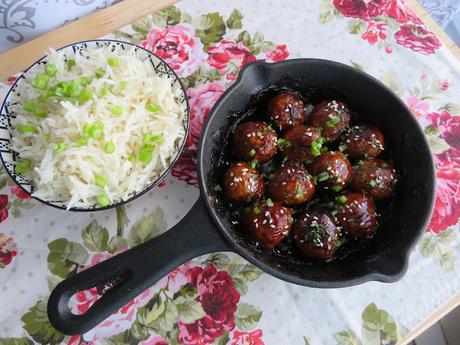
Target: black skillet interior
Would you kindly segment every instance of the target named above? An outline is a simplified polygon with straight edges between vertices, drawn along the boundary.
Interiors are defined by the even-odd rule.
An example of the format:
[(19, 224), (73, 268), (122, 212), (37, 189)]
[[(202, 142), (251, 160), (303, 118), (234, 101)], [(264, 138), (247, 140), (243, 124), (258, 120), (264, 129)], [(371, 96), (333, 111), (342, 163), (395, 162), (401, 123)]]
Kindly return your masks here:
[[(199, 161), (201, 187), (209, 202), (209, 210), (225, 236), (237, 246), (237, 252), (272, 275), (293, 283), (315, 287), (340, 287), (358, 284), (371, 280), (390, 282), (400, 279), (406, 270), (409, 252), (423, 233), (431, 214), (434, 197), (435, 178), (433, 161), (423, 131), (404, 103), (390, 90), (371, 76), (345, 65), (331, 61), (312, 59), (297, 59), (274, 64), (258, 62), (246, 66), (234, 86), (225, 93), (212, 110), (202, 136)], [(222, 195), (213, 188), (219, 181), (222, 170), (222, 150), (226, 148), (230, 128), (249, 109), (255, 108), (256, 116), (260, 116), (261, 109), (256, 100), (257, 95), (270, 94), (271, 89), (286, 88), (297, 92), (308, 102), (314, 103), (331, 97), (339, 98), (348, 103), (359, 121), (368, 121), (377, 125), (385, 135), (387, 154), (391, 155), (400, 176), (400, 180), (394, 198), (383, 205), (384, 211), (377, 234), (371, 239), (359, 245), (359, 251), (351, 246), (344, 258), (327, 263), (310, 262), (294, 251), (291, 256), (260, 249), (246, 235), (239, 224), (234, 225), (235, 219)]]

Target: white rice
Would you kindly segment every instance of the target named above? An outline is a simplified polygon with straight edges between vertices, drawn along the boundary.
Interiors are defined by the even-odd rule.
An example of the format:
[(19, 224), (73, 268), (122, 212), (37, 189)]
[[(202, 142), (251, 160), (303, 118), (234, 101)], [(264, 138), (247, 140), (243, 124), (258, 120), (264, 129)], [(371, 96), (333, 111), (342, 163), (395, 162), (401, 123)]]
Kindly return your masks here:
[[(28, 101), (35, 102), (43, 91), (35, 88), (30, 84), (37, 74), (44, 74), (45, 64), (37, 66), (26, 74), (26, 80), (20, 83), (12, 103), (18, 102), (13, 110), (18, 115), (15, 120), (12, 147), (20, 156), (31, 160), (32, 168), (23, 175), (32, 180), (34, 187), (33, 195), (47, 201), (61, 201), (67, 204), (67, 208), (87, 208), (97, 205), (97, 196), (104, 195), (113, 203), (123, 200), (142, 190), (168, 167), (185, 135), (183, 122), (186, 111), (185, 106), (178, 101), (182, 91), (176, 82), (173, 88), (168, 77), (155, 73), (150, 61), (141, 61), (132, 50), (113, 50), (109, 46), (87, 50), (83, 55), (51, 50), (47, 58), (48, 63), (57, 65), (57, 75), (50, 78), (48, 88), (60, 82), (70, 82), (83, 76), (91, 78), (91, 83), (86, 86), (93, 94), (91, 100), (81, 104), (53, 97), (45, 101), (48, 113), (46, 118), (39, 118), (23, 109), (23, 104)], [(82, 137), (83, 125), (101, 121), (104, 126), (103, 140), (88, 139), (86, 146), (74, 147), (77, 140)], [(138, 158), (145, 134), (163, 136), (164, 142), (155, 145), (151, 161), (145, 165)], [(17, 129), (20, 124), (34, 125), (38, 133), (20, 133)], [(95, 183), (96, 174), (106, 177), (107, 184), (102, 188)], [(110, 154), (104, 152), (104, 144), (112, 140), (116, 150)], [(112, 105), (123, 106), (123, 114), (118, 117), (112, 115)], [(112, 67), (108, 65), (108, 57), (117, 57), (120, 66)], [(160, 110), (156, 112), (145, 110), (148, 103), (159, 105)], [(102, 68), (107, 72), (99, 80), (95, 75), (96, 68)], [(102, 86), (114, 88), (104, 97), (100, 96)], [(69, 71), (65, 59), (75, 59), (76, 65)], [(64, 143), (67, 148), (62, 152), (55, 152), (56, 144)], [(124, 89), (119, 89), (122, 81), (127, 83)]]

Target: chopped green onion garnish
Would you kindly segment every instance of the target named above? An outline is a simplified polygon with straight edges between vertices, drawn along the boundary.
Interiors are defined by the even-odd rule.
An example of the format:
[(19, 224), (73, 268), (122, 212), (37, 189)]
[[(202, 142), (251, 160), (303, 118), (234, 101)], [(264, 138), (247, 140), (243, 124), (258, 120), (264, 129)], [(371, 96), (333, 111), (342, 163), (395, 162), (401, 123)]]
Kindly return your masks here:
[(258, 206), (254, 206), (253, 210), (255, 214), (260, 214), (261, 212), (260, 208)]
[(35, 78), (31, 83), (33, 87), (39, 89), (43, 90), (47, 87), (49, 79), (49, 76), (45, 74), (40, 74), (35, 77)]
[(31, 165), (31, 160), (27, 158), (21, 158), (14, 168), (15, 172), (21, 174), (26, 172), (30, 169)]
[(87, 139), (83, 137), (80, 137), (76, 142), (74, 145), (74, 147), (79, 148), (77, 147), (81, 147), (87, 145)]
[(151, 112), (156, 112), (160, 110), (161, 109), (158, 105), (151, 103), (149, 103), (146, 105), (146, 109)]
[(105, 207), (110, 205), (111, 203), (109, 199), (106, 195), (102, 194), (97, 196), (97, 201), (100, 206)]
[(328, 172), (320, 172), (322, 173), (318, 174), (318, 181), (320, 182), (328, 180), (329, 178), (330, 177)]
[(67, 62), (67, 67), (69, 71), (73, 68), (76, 64), (75, 60), (71, 59), (70, 58)]
[(80, 93), (79, 97), (79, 101), (80, 103), (84, 103), (89, 100), (92, 99), (92, 93), (89, 89), (85, 88), (83, 88)]
[(95, 70), (95, 75), (97, 79), (98, 77), (98, 79), (103, 77), (104, 76), (106, 72), (103, 68), (100, 67)]
[(104, 135), (103, 136), (103, 131), (101, 129), (97, 128), (92, 128), (91, 135), (92, 138), (98, 140), (102, 139)]
[(82, 133), (83, 137), (87, 138), (91, 136), (91, 131), (92, 125), (88, 123), (85, 123), (83, 126), (83, 128)]
[(119, 66), (120, 62), (121, 61), (117, 58), (108, 58), (108, 65), (112, 67), (114, 67)]
[(92, 79), (89, 77), (82, 76), (84, 77), (80, 77), (79, 81), (80, 85), (85, 86), (91, 83)]
[(104, 135), (103, 132), (104, 126), (102, 122), (101, 121), (97, 121), (91, 126), (90, 131), (90, 136), (95, 139), (98, 140), (102, 139)]
[(45, 68), (45, 72), (48, 76), (52, 76), (56, 75), (58, 70), (57, 71), (57, 66), (54, 64), (46, 64)]
[(272, 207), (274, 205), (272, 200), (269, 198), (267, 198), (266, 201), (267, 206)]
[(153, 135), (145, 134), (143, 137), (143, 143), (146, 144), (152, 145), (159, 144), (164, 142), (164, 138), (163, 135), (159, 134), (160, 135)]
[(343, 152), (347, 149), (347, 145), (343, 144), (344, 145), (339, 145), (339, 147), (338, 147), (341, 152)]
[(326, 127), (331, 128), (335, 126), (340, 123), (340, 117), (338, 116), (336, 116), (332, 118), (327, 121), (326, 122)]
[(320, 144), (324, 144), (326, 142), (326, 138), (324, 137), (319, 137), (317, 140), (318, 143)]
[(54, 94), (59, 97), (64, 97), (66, 93), (62, 87), (56, 87), (54, 90)]
[(139, 161), (140, 161), (144, 164), (148, 164), (151, 160), (153, 155), (148, 146), (149, 145), (144, 145), (139, 152), (138, 159), (139, 157)]
[(57, 153), (58, 153), (62, 152), (66, 150), (66, 144), (64, 143), (60, 143), (58, 144), (54, 147), (54, 151)]
[(112, 108), (112, 115), (118, 117), (122, 115), (124, 110), (123, 106), (117, 105), (113, 105)]
[(55, 96), (54, 95), (54, 91), (52, 90), (47, 90), (44, 92), (39, 96), (38, 95), (38, 100), (41, 101), (45, 101), (51, 97)]
[(335, 217), (337, 215), (338, 211), (337, 210), (333, 210), (329, 213), (331, 213), (331, 215)]
[(254, 157), (256, 153), (255, 149), (251, 149), (249, 152), (249, 156), (253, 157), (253, 155)]
[(101, 89), (101, 97), (105, 97), (109, 92), (108, 88), (105, 86), (104, 85)]
[(301, 198), (304, 194), (304, 193), (300, 187), (299, 186), (296, 190), (295, 197), (297, 198)]
[(94, 177), (96, 185), (102, 188), (106, 186), (107, 182), (106, 178), (104, 176), (100, 175), (95, 175), (95, 177)]
[(153, 152), (155, 147), (155, 146), (148, 144), (144, 144), (141, 148), (141, 150), (144, 150), (148, 152)]
[(334, 185), (336, 186), (332, 186), (331, 189), (336, 192), (338, 192), (342, 190), (342, 186), (338, 185)]
[(311, 152), (314, 157), (317, 157), (321, 155), (321, 151), (320, 150), (322, 145), (320, 144), (315, 140), (311, 142)]
[(321, 153), (324, 153), (328, 151), (328, 148), (325, 146), (321, 147), (321, 151), (320, 149)]
[(278, 138), (277, 143), (277, 144), (280, 148), (282, 151), (284, 148), (288, 148), (292, 146), (291, 142), (282, 138)]
[(115, 146), (113, 142), (111, 141), (109, 141), (105, 143), (104, 148), (104, 152), (108, 154), (110, 154), (114, 152), (115, 150)]
[(33, 112), (35, 115), (36, 116), (40, 118), (43, 118), (47, 116), (47, 112), (45, 107), (43, 105), (34, 103), (32, 102), (25, 102), (23, 106), (24, 110), (28, 111), (29, 112)]
[(259, 138), (263, 138), (263, 133), (260, 131), (259, 131), (256, 133)]
[(258, 161), (255, 159), (253, 159), (250, 163), (250, 164), (252, 168), (256, 168), (258, 164)]
[(304, 164), (308, 165), (312, 163), (312, 160), (306, 160), (305, 159)]
[(23, 124), (18, 126), (18, 131), (21, 133), (36, 133), (37, 131), (36, 127), (32, 125)]
[(222, 189), (220, 185), (216, 184), (214, 187), (214, 191), (218, 192), (222, 191)]
[(357, 162), (357, 164), (358, 166), (363, 167), (365, 165), (364, 161), (360, 160)]
[(382, 168), (387, 168), (388, 166), (388, 164), (384, 162), (381, 164)]
[(37, 105), (38, 104), (36, 104), (32, 102), (25, 102), (23, 105), (23, 109), (26, 111), (30, 112), (34, 112)]
[(119, 90), (124, 90), (127, 86), (128, 83), (125, 81), (121, 81), (120, 84), (119, 88), (121, 89)]
[(374, 180), (372, 179), (369, 183), (369, 185), (373, 188), (377, 187), (378, 185), (378, 183)]
[[(80, 93), (79, 86), (79, 82), (76, 80), (72, 80), (68, 88), (68, 93), (69, 97), (73, 98), (77, 98), (79, 95), (82, 96)], [(80, 102), (84, 102), (87, 100), (83, 101), (80, 98)], [(88, 89), (84, 89), (81, 91), (86, 90)], [(84, 97), (86, 97), (85, 95)]]
[(340, 203), (345, 203), (347, 201), (347, 197), (343, 195), (336, 197), (336, 201), (338, 201)]

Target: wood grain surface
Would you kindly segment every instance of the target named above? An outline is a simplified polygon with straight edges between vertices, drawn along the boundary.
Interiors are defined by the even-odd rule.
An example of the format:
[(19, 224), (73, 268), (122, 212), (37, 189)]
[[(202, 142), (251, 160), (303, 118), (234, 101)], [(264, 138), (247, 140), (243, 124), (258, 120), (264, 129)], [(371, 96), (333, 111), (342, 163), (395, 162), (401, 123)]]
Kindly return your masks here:
[(21, 72), (43, 56), (49, 47), (58, 48), (80, 41), (99, 38), (152, 13), (170, 5), (171, 5), (179, 0), (124, 0), (109, 7), (93, 13), (85, 17), (38, 37), (19, 46), (0, 54), (0, 81), (3, 81), (18, 72)]

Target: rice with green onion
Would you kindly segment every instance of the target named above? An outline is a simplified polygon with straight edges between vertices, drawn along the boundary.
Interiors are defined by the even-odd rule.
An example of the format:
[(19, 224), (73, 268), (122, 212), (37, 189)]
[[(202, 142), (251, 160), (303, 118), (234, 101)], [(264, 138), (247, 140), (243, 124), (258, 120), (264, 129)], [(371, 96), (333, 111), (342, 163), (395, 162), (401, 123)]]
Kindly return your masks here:
[(49, 201), (62, 200), (70, 208), (87, 208), (95, 206), (106, 206), (128, 198), (144, 189), (168, 167), (185, 135), (183, 121), (186, 113), (185, 104), (178, 101), (182, 91), (177, 83), (172, 86), (168, 77), (156, 73), (150, 62), (139, 59), (132, 50), (113, 50), (109, 46), (86, 50), (82, 55), (74, 53), (50, 50), (46, 64), (41, 64), (25, 74), (26, 80), (18, 85), (17, 94), (12, 100), (17, 116), (13, 125), (15, 129), (12, 140), (12, 147), (21, 157), (15, 167), (15, 171), (31, 179), (34, 186), (34, 196)]

